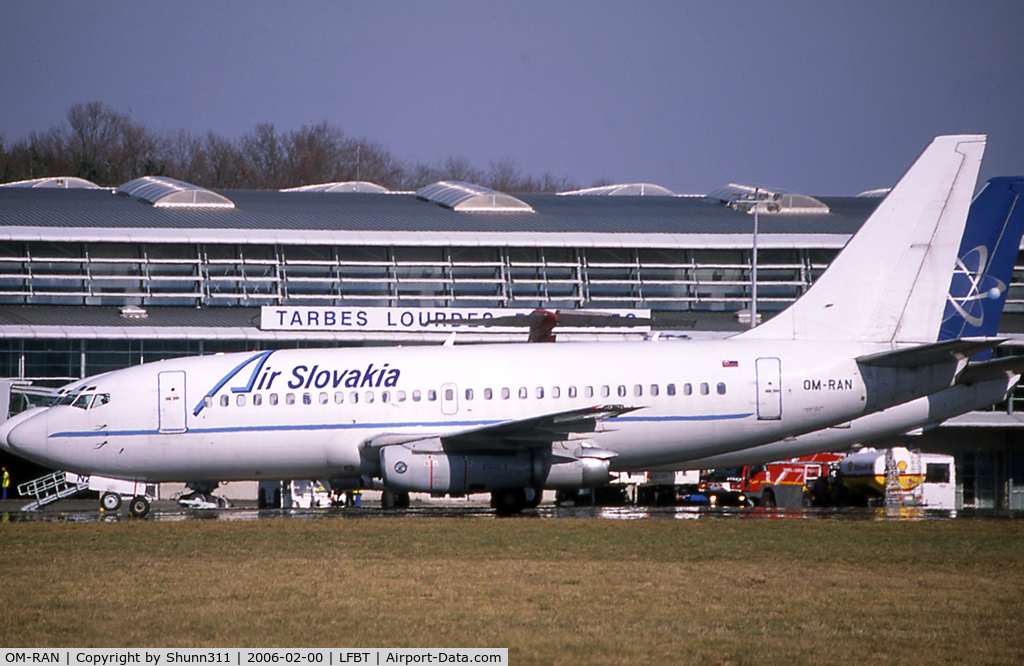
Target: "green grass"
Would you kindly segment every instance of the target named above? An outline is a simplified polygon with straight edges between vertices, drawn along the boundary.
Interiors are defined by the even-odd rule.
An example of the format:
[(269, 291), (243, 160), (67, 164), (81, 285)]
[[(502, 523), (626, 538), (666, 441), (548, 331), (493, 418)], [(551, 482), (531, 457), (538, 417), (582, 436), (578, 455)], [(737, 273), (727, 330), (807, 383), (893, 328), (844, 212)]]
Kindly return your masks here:
[(10, 647), (276, 647), (507, 647), (513, 664), (808, 664), (812, 663), (1017, 664), (1024, 662), (1024, 522), (971, 520), (906, 522), (765, 520), (641, 521), (420, 518), (371, 519), (83, 523), (13, 523), (0, 525), (0, 557), (3, 573), (0, 645)]

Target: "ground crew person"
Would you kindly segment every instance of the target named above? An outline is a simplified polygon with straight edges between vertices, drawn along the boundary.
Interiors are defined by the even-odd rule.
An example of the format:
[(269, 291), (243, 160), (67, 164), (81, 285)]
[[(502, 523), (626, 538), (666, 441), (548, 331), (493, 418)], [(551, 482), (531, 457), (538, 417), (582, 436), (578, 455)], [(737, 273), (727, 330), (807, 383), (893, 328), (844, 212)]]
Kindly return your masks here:
[(10, 476), (8, 471), (4, 465), (0, 470), (2, 470), (2, 499), (5, 500), (8, 498), (8, 489), (10, 485)]

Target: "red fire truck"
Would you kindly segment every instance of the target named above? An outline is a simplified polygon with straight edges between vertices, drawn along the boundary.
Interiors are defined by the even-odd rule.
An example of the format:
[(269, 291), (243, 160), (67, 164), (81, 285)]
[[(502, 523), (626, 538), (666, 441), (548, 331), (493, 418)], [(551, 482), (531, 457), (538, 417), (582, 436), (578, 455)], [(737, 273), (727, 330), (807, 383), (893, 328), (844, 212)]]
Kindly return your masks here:
[(699, 488), (713, 506), (735, 506), (798, 507), (811, 505), (815, 479), (823, 477), (827, 479), (830, 467), (844, 458), (844, 454), (820, 453), (813, 455), (753, 466), (707, 470), (701, 475)]

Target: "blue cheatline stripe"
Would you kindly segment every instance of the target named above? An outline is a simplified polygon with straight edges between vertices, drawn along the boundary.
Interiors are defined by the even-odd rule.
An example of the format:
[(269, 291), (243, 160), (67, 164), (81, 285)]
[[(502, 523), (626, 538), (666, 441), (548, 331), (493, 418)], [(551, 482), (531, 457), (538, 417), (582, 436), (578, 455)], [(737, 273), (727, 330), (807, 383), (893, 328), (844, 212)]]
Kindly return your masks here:
[[(480, 427), (509, 423), (509, 420), (484, 420), (476, 421), (453, 420), (449, 421), (387, 422), (307, 424), (284, 424), (257, 426), (232, 426), (201, 428), (189, 428), (188, 434), (211, 434), (273, 432), (295, 432), (308, 431), (386, 429), (413, 428)], [(734, 420), (752, 417), (752, 413), (737, 414), (651, 417), (622, 416), (606, 420), (625, 422), (682, 422), (728, 420)], [(156, 430), (111, 430), (109, 431), (64, 431), (50, 434), (49, 438), (77, 438), (152, 435), (164, 434), (172, 437), (180, 433), (160, 433)]]

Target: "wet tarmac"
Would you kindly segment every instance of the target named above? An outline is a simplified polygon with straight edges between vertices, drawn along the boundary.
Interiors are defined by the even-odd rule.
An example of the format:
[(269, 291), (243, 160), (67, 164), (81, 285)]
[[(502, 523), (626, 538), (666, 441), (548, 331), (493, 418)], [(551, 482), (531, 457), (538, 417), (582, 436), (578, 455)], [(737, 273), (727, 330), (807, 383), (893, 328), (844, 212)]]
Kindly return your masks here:
[(257, 509), (254, 502), (241, 501), (226, 509), (186, 509), (169, 500), (157, 500), (146, 518), (133, 518), (124, 507), (118, 512), (102, 511), (97, 500), (63, 500), (34, 511), (23, 511), (24, 500), (0, 500), (0, 522), (114, 522), (143, 520), (167, 522), (195, 520), (246, 521), (277, 519), (306, 520), (364, 520), (413, 517), (494, 520), (835, 520), (885, 521), (1010, 520), (1024, 519), (1024, 511), (989, 510), (985, 509), (929, 510), (912, 507), (842, 508), (776, 508), (671, 507), (620, 506), (614, 507), (581, 507), (544, 504), (535, 509), (528, 509), (514, 517), (501, 517), (484, 502), (444, 502), (415, 504), (411, 508), (383, 509), (378, 506), (313, 508), (309, 509)]

